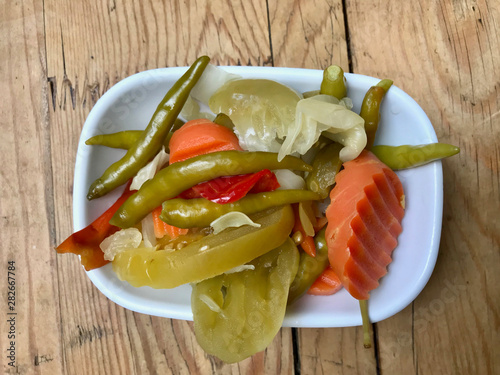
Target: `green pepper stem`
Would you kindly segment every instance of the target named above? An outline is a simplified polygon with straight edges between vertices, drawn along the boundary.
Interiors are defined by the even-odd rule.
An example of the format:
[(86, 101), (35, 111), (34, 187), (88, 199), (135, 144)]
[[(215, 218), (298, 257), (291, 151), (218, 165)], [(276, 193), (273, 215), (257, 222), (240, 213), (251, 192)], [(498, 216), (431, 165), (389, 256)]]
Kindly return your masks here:
[(324, 70), (323, 79), (320, 88), (320, 94), (324, 94), (336, 97), (339, 100), (346, 96), (347, 92), (346, 84), (344, 78), (344, 72), (340, 66), (332, 65)]
[(384, 79), (380, 81), (376, 86), (381, 87), (385, 90), (386, 93), (392, 85), (393, 83), (393, 81), (388, 79)]
[(365, 348), (371, 348), (372, 341), (371, 338), (370, 322), (368, 312), (368, 301), (366, 300), (359, 300), (359, 303), (361, 312), (363, 328), (363, 343)]

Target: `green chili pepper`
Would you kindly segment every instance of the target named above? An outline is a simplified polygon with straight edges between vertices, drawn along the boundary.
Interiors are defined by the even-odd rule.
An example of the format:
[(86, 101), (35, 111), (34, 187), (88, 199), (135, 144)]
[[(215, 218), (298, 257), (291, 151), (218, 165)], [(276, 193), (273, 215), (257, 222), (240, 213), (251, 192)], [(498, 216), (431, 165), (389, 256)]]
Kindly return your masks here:
[[(123, 149), (127, 150), (131, 148), (139, 139), (144, 132), (141, 130), (130, 130), (109, 134), (102, 134), (94, 136), (88, 139), (85, 143), (87, 145), (98, 145), (113, 148)], [(167, 152), (168, 152), (169, 141), (172, 136), (174, 131), (181, 127), (185, 122), (181, 120), (176, 118), (174, 125), (167, 135), (163, 143)]]
[(102, 134), (94, 136), (88, 139), (85, 143), (87, 145), (98, 145), (113, 148), (124, 149), (128, 150), (139, 139), (143, 132), (142, 130), (130, 130), (109, 134)]
[(281, 161), (277, 161), (277, 153), (261, 152), (223, 151), (198, 156), (182, 161), (174, 163), (159, 171), (154, 178), (144, 183), (138, 192), (134, 194), (120, 207), (111, 220), (110, 224), (123, 228), (131, 227), (144, 218), (147, 214), (167, 200), (175, 197), (185, 190), (199, 183), (223, 176), (244, 174), (257, 172), (263, 169), (288, 169), (306, 171), (312, 171), (311, 167), (300, 159), (292, 156), (287, 156)]
[(311, 258), (306, 252), (301, 252), (298, 271), (290, 288), (288, 300), (288, 305), (292, 304), (304, 294), (321, 274), (329, 264), (328, 254), (328, 250), (325, 237), (326, 226), (317, 233), (314, 239), (316, 248), (316, 256)]
[(221, 233), (208, 235), (176, 251), (140, 247), (127, 249), (117, 254), (113, 261), (113, 269), (120, 279), (126, 281), (135, 287), (148, 286), (159, 289), (173, 288), (183, 284), (197, 282), (216, 276), (233, 268), (249, 262), (288, 241), (290, 232), (293, 226), (293, 211), (289, 205), (264, 211), (252, 216), (254, 222), (260, 224), (260, 227), (244, 226), (236, 228), (229, 228)]
[(249, 215), (265, 210), (272, 207), (312, 200), (318, 200), (319, 196), (315, 193), (307, 190), (277, 190), (270, 192), (265, 192), (248, 195), (235, 202), (223, 204), (215, 203), (203, 198), (191, 199), (174, 199), (163, 201), (163, 208), (160, 216), (161, 220), (171, 225), (181, 228), (204, 227), (209, 226), (212, 221), (229, 212), (237, 211)]
[(460, 148), (453, 145), (441, 143), (434, 143), (430, 144), (411, 146), (413, 145), (391, 146), (380, 145), (372, 147), (371, 151), (384, 163), (389, 167), (394, 170), (404, 169), (419, 166), (433, 161), (452, 156), (460, 152)]
[(176, 119), (171, 129), (168, 133), (164, 141), (165, 151), (168, 153), (170, 153), (169, 144), (172, 137), (175, 131), (177, 130), (185, 124), (185, 122), (179, 119)]
[(367, 142), (366, 149), (371, 149), (374, 141), (380, 117), (379, 110), (383, 98), (393, 83), (391, 80), (385, 79), (379, 82), (376, 86), (372, 86), (366, 93), (362, 103), (360, 115), (365, 121), (365, 129), (367, 137)]
[(342, 165), (342, 162), (339, 158), (339, 153), (343, 146), (337, 143), (332, 143), (319, 150), (313, 161), (312, 168), (313, 166), (313, 171), (309, 173), (306, 179), (306, 184), (308, 189), (319, 194), (323, 200), (328, 196), (330, 189), (335, 184), (335, 177)]
[(344, 71), (340, 66), (332, 65), (325, 69), (323, 74), (323, 78), (320, 89), (320, 94), (324, 94), (336, 97), (339, 100), (343, 98), (347, 95), (347, 87), (345, 82)]
[(87, 197), (89, 200), (100, 197), (126, 182), (132, 177), (157, 154), (161, 148), (168, 133), (171, 129), (183, 106), (188, 97), (191, 90), (202, 74), (210, 59), (206, 55), (196, 60), (188, 70), (173, 86), (167, 93), (157, 108), (149, 124), (135, 144), (129, 149), (124, 157), (110, 166), (101, 177), (94, 181), (90, 187)]

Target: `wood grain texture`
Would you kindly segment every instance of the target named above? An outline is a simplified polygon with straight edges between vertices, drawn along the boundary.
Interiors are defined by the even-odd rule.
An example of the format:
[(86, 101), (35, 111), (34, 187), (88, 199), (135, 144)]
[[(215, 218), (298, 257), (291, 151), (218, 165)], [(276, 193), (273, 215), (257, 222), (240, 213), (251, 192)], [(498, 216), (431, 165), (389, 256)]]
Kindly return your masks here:
[[(348, 1), (347, 12), (351, 34), (353, 72), (394, 79), (395, 84), (410, 94), (422, 107), (429, 117), (441, 142), (456, 144), (461, 147), (460, 155), (443, 162), (444, 176), (444, 212), (440, 254), (434, 273), (427, 286), (411, 307), (378, 325), (381, 374), (417, 373), (492, 374), (500, 372), (499, 345), (499, 277), (498, 270), (500, 264), (499, 175), (500, 104), (499, 95), (500, 70), (495, 62), (500, 59), (500, 50), (498, 26), (499, 10), (495, 1), (400, 2), (396, 1), (380, 2), (369, 5)], [(372, 20), (385, 20), (381, 24)]]
[[(0, 152), (2, 156), (0, 208), (1, 223), (0, 242), (1, 292), (0, 347), (1, 355), (0, 362), (3, 373), (24, 373), (42, 365), (48, 373), (62, 373), (62, 365), (60, 361), (62, 349), (60, 335), (57, 274), (53, 272), (55, 263), (55, 253), (48, 251), (53, 245), (53, 211), (50, 156), (50, 144), (48, 138), (48, 124), (47, 86), (45, 77), (46, 67), (43, 20), (43, 5), (41, 1), (3, 3), (0, 27), (2, 38), (0, 53), (0, 79), (3, 94), (0, 103), (2, 141), (0, 145)], [(15, 306), (7, 304), (8, 261), (15, 262)], [(17, 369), (8, 365), (11, 346), (15, 348)], [(14, 327), (7, 321), (12, 318), (16, 321)]]
[[(7, 281), (1, 281), (0, 364), (4, 373), (37, 374), (403, 374), (415, 373), (492, 374), (500, 373), (500, 317), (499, 308), (500, 228), (499, 211), (500, 68), (499, 8), (494, 0), (472, 0), (401, 2), (395, 0), (375, 3), (333, 0), (278, 0), (120, 1), (98, 1), (27, 0), (4, 2), (0, 19), (0, 81), (5, 91), (0, 106), (0, 125), (4, 139), (0, 144), (3, 161), (0, 171), (0, 221), (0, 266), (5, 271), (8, 260), (16, 261), (16, 369), (7, 366)], [(91, 284), (74, 255), (56, 256), (53, 247), (72, 232), (72, 185), (76, 150), (83, 122), (96, 101), (115, 83), (136, 72), (160, 67), (189, 65), (200, 54), (208, 54), (216, 64), (268, 65), (322, 69), (333, 62), (361, 74), (392, 78), (395, 84), (413, 96), (428, 114), (441, 141), (460, 145), (461, 154), (443, 162), (445, 193), (443, 227), (439, 260), (428, 284), (417, 300), (396, 316), (376, 324), (377, 346), (371, 350), (363, 350), (361, 328), (281, 330), (267, 349), (237, 364), (228, 365), (204, 353), (195, 340), (192, 322), (158, 318), (128, 311), (108, 300)]]
[(348, 54), (346, 41), (343, 6), (341, 0), (329, 0), (325, 1), (313, 0), (309, 1), (293, 0), (269, 0), (269, 18), (274, 66), (279, 67), (289, 67), (319, 69), (324, 69), (332, 64), (340, 65), (345, 71), (349, 70)]

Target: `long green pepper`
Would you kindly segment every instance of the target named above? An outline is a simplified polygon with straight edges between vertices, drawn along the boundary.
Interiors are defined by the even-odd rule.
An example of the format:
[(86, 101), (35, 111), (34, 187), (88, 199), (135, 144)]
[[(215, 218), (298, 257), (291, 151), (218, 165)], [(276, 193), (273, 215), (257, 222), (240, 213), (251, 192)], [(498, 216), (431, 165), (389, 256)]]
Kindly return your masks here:
[(127, 228), (133, 226), (166, 200), (175, 197), (187, 189), (199, 183), (223, 176), (237, 175), (257, 172), (263, 169), (287, 169), (305, 171), (312, 171), (311, 167), (300, 159), (289, 155), (279, 162), (276, 153), (264, 152), (222, 151), (197, 156), (186, 160), (174, 163), (159, 171), (154, 177), (143, 184), (139, 191), (134, 194), (120, 207), (111, 220), (110, 223), (121, 228)]
[(215, 203), (203, 198), (191, 199), (176, 199), (166, 200), (163, 204), (162, 212), (160, 216), (161, 220), (169, 224), (180, 228), (207, 227), (213, 221), (224, 214), (235, 211), (250, 215), (273, 207), (306, 201), (314, 200), (318, 200), (319, 196), (315, 193), (307, 190), (295, 190), (279, 190), (268, 192), (257, 193), (248, 195), (235, 202), (223, 204)]
[(441, 143), (430, 143), (432, 144), (418, 145), (415, 146), (411, 145), (393, 146), (379, 145), (372, 147), (371, 151), (384, 163), (393, 170), (405, 169), (420, 166), (443, 158), (452, 156), (460, 152), (460, 148), (453, 145)]
[(366, 149), (370, 150), (373, 145), (380, 117), (380, 113), (379, 112), (382, 100), (385, 95), (394, 82), (385, 78), (379, 82), (376, 86), (372, 86), (366, 93), (361, 106), (360, 115), (365, 121), (365, 129), (367, 137), (367, 142)]
[(127, 150), (131, 148), (139, 139), (144, 132), (141, 130), (129, 130), (108, 134), (99, 134), (92, 137), (86, 140), (85, 145), (95, 145)]
[(328, 196), (332, 186), (335, 184), (335, 177), (339, 171), (342, 165), (342, 162), (339, 157), (339, 153), (343, 146), (334, 142), (320, 149), (314, 159), (312, 164), (313, 170), (306, 178), (306, 185), (308, 189), (319, 194), (323, 200)]
[[(141, 136), (144, 132), (143, 130), (129, 130), (108, 134), (100, 134), (92, 137), (88, 139), (85, 143), (87, 145), (95, 145), (128, 150), (139, 140)], [(168, 152), (169, 141), (172, 136), (174, 131), (181, 127), (185, 123), (181, 119), (176, 119), (171, 129), (168, 133), (163, 143), (166, 151)]]
[(117, 187), (125, 183), (131, 178), (159, 152), (167, 135), (174, 124), (191, 90), (197, 82), (210, 60), (208, 56), (202, 56), (196, 60), (183, 76), (179, 79), (167, 93), (157, 108), (144, 132), (134, 145), (129, 149), (124, 157), (110, 166), (101, 177), (94, 181), (90, 187), (87, 196), (89, 200), (103, 196)]
[(328, 249), (325, 238), (326, 226), (317, 233), (314, 239), (316, 250), (316, 256), (312, 257), (305, 252), (301, 252), (299, 266), (296, 276), (290, 287), (288, 299), (288, 305), (290, 305), (302, 296), (311, 286), (314, 282), (321, 274), (329, 264)]

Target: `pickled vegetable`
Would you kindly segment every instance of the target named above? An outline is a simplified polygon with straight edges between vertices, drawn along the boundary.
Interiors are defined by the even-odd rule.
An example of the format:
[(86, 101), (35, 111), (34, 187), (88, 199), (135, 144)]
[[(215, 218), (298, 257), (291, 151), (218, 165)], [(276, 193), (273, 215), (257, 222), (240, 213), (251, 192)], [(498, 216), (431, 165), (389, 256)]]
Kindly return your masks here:
[(213, 113), (224, 113), (230, 117), (233, 122), (243, 148), (252, 151), (265, 151), (278, 152), (281, 146), (276, 138), (283, 139), (287, 132), (289, 125), (295, 121), (295, 111), (297, 103), (301, 99), (300, 95), (290, 88), (275, 81), (264, 79), (241, 79), (228, 82), (215, 92), (208, 102)]
[(250, 262), (256, 268), (235, 273), (221, 275), (201, 282), (193, 286), (191, 303), (193, 312), (195, 334), (200, 345), (207, 353), (214, 355), (226, 362), (231, 363), (240, 361), (266, 348), (273, 339), (281, 327), (285, 313), (289, 289), (297, 271), (299, 262), (299, 253), (292, 240), (288, 238), (285, 244)]
[(305, 252), (301, 252), (298, 270), (290, 289), (288, 300), (288, 304), (291, 304), (301, 297), (321, 274), (329, 264), (328, 254), (328, 250), (325, 238), (325, 234), (326, 226), (315, 236), (314, 240), (316, 249), (316, 256), (312, 257)]
[(203, 198), (193, 199), (170, 199), (165, 201), (162, 206), (161, 220), (169, 224), (181, 228), (203, 227), (208, 226), (217, 218), (229, 212), (239, 211), (249, 215), (274, 207), (287, 204), (318, 199), (319, 197), (316, 193), (305, 190), (278, 190), (276, 191), (250, 194), (236, 202), (221, 204), (215, 203)]
[(320, 94), (330, 95), (340, 100), (347, 95), (347, 89), (346, 82), (343, 69), (337, 65), (332, 65), (324, 70), (322, 84), (321, 82)]
[(359, 155), (366, 145), (366, 134), (364, 128), (364, 120), (358, 115), (339, 103), (337, 99), (328, 95), (318, 95), (310, 98), (300, 100), (297, 105), (295, 121), (288, 127), (285, 139), (278, 155), (278, 159), (285, 156), (297, 152), (302, 155), (308, 152), (313, 145), (319, 140), (320, 134), (343, 145), (342, 149), (339, 156), (342, 161), (348, 161), (353, 159)]
[(236, 228), (229, 228), (216, 235), (209, 235), (177, 251), (159, 250), (152, 248), (142, 248), (126, 250), (116, 255), (113, 261), (113, 269), (120, 279), (129, 282), (133, 287), (148, 286), (155, 288), (173, 288), (183, 284), (197, 282), (220, 274), (237, 266), (244, 264), (281, 245), (288, 237), (293, 226), (293, 213), (290, 206), (282, 206), (282, 207), (261, 212), (251, 217), (255, 223), (260, 224), (259, 228), (248, 226)]
[(335, 177), (339, 171), (342, 165), (339, 155), (342, 148), (341, 144), (333, 143), (322, 148), (315, 157), (312, 165), (314, 170), (310, 173), (309, 173), (306, 179), (307, 188), (312, 191), (317, 193), (324, 199), (326, 198), (335, 182)]

